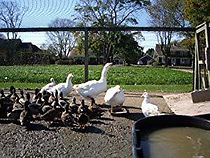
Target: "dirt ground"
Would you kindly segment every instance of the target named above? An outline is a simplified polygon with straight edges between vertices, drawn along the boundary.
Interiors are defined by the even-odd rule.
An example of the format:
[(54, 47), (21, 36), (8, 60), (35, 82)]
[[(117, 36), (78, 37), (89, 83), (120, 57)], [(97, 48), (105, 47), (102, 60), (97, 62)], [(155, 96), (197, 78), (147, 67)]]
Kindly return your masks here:
[[(95, 119), (90, 122), (85, 132), (78, 131), (69, 127), (53, 126), (55, 127), (47, 127), (45, 122), (32, 122), (31, 126), (27, 128), (21, 126), (17, 124), (9, 123), (1, 123), (0, 134), (0, 157), (8, 158), (13, 157), (45, 157), (78, 158), (99, 158), (97, 157), (104, 158), (125, 158), (132, 157), (132, 128), (135, 122), (143, 117), (140, 108), (141, 103), (143, 99), (141, 97), (142, 93), (140, 92), (138, 93), (126, 93), (126, 99), (124, 105), (124, 107), (128, 109), (129, 113), (125, 115), (117, 116), (112, 116), (108, 111), (99, 119)], [(171, 112), (162, 94), (151, 94), (151, 102), (157, 104), (162, 112)], [(96, 100), (97, 103), (103, 103), (104, 94), (101, 94)], [(79, 96), (76, 97), (79, 99)], [(107, 106), (107, 110), (109, 109)]]
[[(82, 132), (70, 127), (54, 126), (48, 128), (46, 122), (40, 121), (32, 122), (28, 129), (17, 124), (0, 121), (0, 157), (8, 158), (13, 157), (39, 157), (82, 158), (108, 158), (127, 158), (132, 157), (132, 127), (136, 121), (144, 117), (140, 109), (141, 103), (143, 99), (141, 96), (143, 92), (135, 93), (128, 92), (130, 93), (125, 93), (126, 97), (124, 107), (130, 112), (125, 115), (112, 116), (108, 111), (100, 118), (91, 120), (86, 130)], [(174, 94), (156, 93), (150, 93), (150, 101), (155, 104), (158, 105), (161, 112), (170, 113), (174, 113), (180, 115), (195, 115), (207, 113), (210, 113), (210, 102), (192, 103), (191, 94), (189, 93)], [(100, 104), (104, 103), (103, 98), (105, 94), (104, 93), (96, 98), (96, 102)], [(77, 100), (82, 100), (77, 94), (73, 94), (69, 97), (76, 96)], [(109, 111), (109, 106), (105, 108)]]
[(183, 93), (179, 94), (167, 94), (163, 95), (163, 97), (166, 102), (168, 106), (175, 114), (180, 115), (187, 115), (192, 116), (196, 115), (209, 114), (210, 112), (210, 101), (201, 102), (197, 103), (193, 103), (191, 93)]

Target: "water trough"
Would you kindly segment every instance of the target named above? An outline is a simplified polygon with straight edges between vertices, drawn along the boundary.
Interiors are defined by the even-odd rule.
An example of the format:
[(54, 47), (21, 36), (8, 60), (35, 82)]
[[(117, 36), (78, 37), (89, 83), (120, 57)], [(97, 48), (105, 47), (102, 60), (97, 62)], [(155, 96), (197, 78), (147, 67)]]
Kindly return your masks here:
[[(182, 155), (186, 158), (187, 156), (182, 153), (176, 153), (173, 151), (177, 151), (182, 150), (182, 146), (181, 149), (176, 150), (177, 147), (183, 144), (183, 138), (186, 138), (187, 144), (189, 148), (189, 142), (196, 144), (203, 143), (203, 145), (200, 144), (200, 148), (204, 146), (205, 143), (210, 144), (210, 126), (209, 115), (192, 116), (178, 115), (163, 115), (161, 116), (157, 116), (144, 118), (137, 121), (134, 125), (132, 129), (132, 152), (133, 158), (146, 158), (168, 156), (162, 152), (169, 152), (170, 157), (174, 157)], [(157, 142), (157, 139), (161, 141), (160, 136), (156, 136), (150, 140), (149, 136), (158, 131), (169, 129), (173, 129), (177, 127), (183, 131), (178, 134), (177, 139), (178, 143), (175, 138), (170, 138), (171, 134), (168, 137), (161, 139), (167, 142), (169, 139), (169, 145), (171, 140), (173, 141), (171, 146), (161, 142)], [(197, 151), (197, 157), (201, 156), (210, 154), (210, 151), (207, 147), (206, 151)], [(198, 138), (194, 131), (190, 131), (184, 132), (186, 131), (182, 129), (192, 130), (189, 128), (195, 129), (202, 130)], [(156, 152), (151, 153), (151, 148), (156, 148), (157, 146)], [(186, 154), (190, 153), (192, 155), (191, 151), (181, 151)], [(184, 133), (188, 133), (185, 137), (181, 137)], [(201, 136), (203, 131), (208, 133), (203, 134), (206, 136)], [(193, 145), (192, 150), (196, 150), (193, 148), (199, 148)], [(147, 141), (147, 145), (145, 147), (145, 141)]]

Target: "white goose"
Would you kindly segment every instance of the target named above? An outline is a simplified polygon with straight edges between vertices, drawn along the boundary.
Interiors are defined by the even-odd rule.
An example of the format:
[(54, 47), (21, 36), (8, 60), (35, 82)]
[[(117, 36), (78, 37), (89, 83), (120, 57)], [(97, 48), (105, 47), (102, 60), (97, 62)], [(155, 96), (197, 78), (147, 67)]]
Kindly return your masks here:
[(142, 96), (143, 98), (144, 96), (144, 99), (141, 105), (142, 113), (143, 113), (145, 117), (160, 115), (160, 112), (157, 105), (155, 105), (149, 102), (149, 94), (146, 92), (144, 92)]
[(81, 84), (75, 85), (74, 86), (75, 91), (81, 96), (85, 98), (91, 99), (91, 98), (93, 99), (99, 95), (101, 93), (106, 91), (107, 89), (107, 72), (109, 68), (112, 64), (113, 63), (107, 63), (103, 68), (102, 72), (101, 73), (101, 78), (98, 80), (92, 80)]
[(60, 83), (54, 86), (48, 90), (48, 92), (56, 94), (55, 93), (57, 89), (57, 91), (59, 96), (61, 92), (63, 93), (63, 97), (67, 97), (70, 92), (71, 92), (73, 87), (72, 82), (73, 75), (71, 72), (67, 77), (67, 78), (65, 83)]
[(106, 93), (104, 98), (105, 104), (111, 105), (111, 111), (114, 108), (118, 107), (118, 109), (121, 109), (123, 104), (125, 100), (125, 97), (124, 92), (119, 85), (115, 85), (117, 86), (108, 89)]
[(56, 85), (56, 83), (54, 79), (55, 78), (50, 78), (50, 82), (41, 88), (40, 93), (43, 93), (43, 91), (47, 91), (52, 88), (52, 87)]

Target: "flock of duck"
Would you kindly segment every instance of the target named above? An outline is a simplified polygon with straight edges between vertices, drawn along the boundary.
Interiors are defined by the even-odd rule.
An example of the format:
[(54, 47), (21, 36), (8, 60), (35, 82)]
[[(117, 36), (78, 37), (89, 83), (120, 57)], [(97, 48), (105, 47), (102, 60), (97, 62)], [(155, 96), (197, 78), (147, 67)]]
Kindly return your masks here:
[(76, 98), (72, 96), (72, 101), (65, 97), (64, 97), (62, 91), (58, 96), (58, 92), (56, 89), (55, 94), (44, 91), (41, 94), (39, 89), (35, 89), (35, 92), (32, 96), (31, 93), (20, 90), (19, 94), (17, 93), (15, 88), (12, 85), (10, 88), (9, 94), (5, 95), (4, 90), (1, 90), (0, 103), (1, 106), (0, 111), (0, 118), (9, 118), (10, 120), (17, 121), (23, 126), (29, 125), (31, 121), (42, 120), (46, 121), (50, 125), (56, 122), (66, 126), (74, 126), (83, 129), (89, 121), (91, 119), (101, 117), (106, 110), (103, 109), (95, 103), (94, 99), (91, 100), (90, 105), (86, 105), (84, 100), (81, 100), (81, 103), (76, 103)]
[[(35, 89), (35, 93), (31, 94), (22, 90), (21, 89), (18, 95), (15, 87), (11, 86), (10, 89), (9, 94), (5, 95), (4, 90), (1, 90), (0, 103), (0, 118), (9, 118), (18, 121), (22, 125), (28, 125), (31, 121), (36, 120), (42, 120), (47, 121), (49, 125), (55, 122), (59, 122), (66, 126), (75, 126), (81, 129), (85, 128), (90, 119), (101, 117), (105, 111), (101, 106), (95, 103), (95, 98), (103, 92), (106, 92), (104, 98), (104, 103), (110, 106), (110, 112), (122, 111), (122, 106), (125, 100), (124, 92), (119, 85), (107, 89), (107, 72), (112, 63), (108, 63), (104, 65), (102, 70), (100, 80), (93, 80), (83, 83), (77, 85), (73, 85), (72, 82), (73, 74), (70, 73), (67, 77), (66, 82), (57, 84), (52, 77), (49, 83), (40, 89)], [(156, 105), (151, 104), (148, 100), (149, 96), (147, 92), (143, 93), (144, 99), (141, 106), (142, 111), (145, 116), (146, 117), (160, 114)], [(68, 96), (74, 89), (82, 98), (80, 103), (76, 103), (76, 97), (72, 97), (72, 100), (70, 101)], [(89, 106), (84, 103), (86, 98), (90, 102)]]
[[(101, 106), (95, 103), (95, 98), (101, 93), (106, 91), (106, 94), (104, 98), (106, 104), (110, 105), (111, 112), (114, 109), (120, 109), (120, 108), (124, 102), (125, 98), (123, 90), (118, 85), (107, 90), (107, 72), (112, 63), (107, 63), (103, 68), (101, 74), (101, 78), (98, 80), (93, 80), (77, 85), (73, 85), (72, 82), (73, 74), (70, 73), (67, 77), (66, 82), (57, 84), (53, 78), (50, 79), (50, 83), (47, 84), (40, 89), (37, 88), (33, 94), (23, 90), (17, 92), (14, 86), (10, 86), (9, 94), (5, 94), (4, 90), (1, 90), (0, 99), (0, 118), (8, 118), (17, 121), (22, 125), (28, 125), (31, 121), (36, 120), (42, 120), (47, 121), (49, 125), (55, 122), (59, 122), (66, 126), (75, 126), (84, 129), (89, 121), (91, 119), (101, 117), (105, 111)], [(76, 97), (74, 97), (70, 100), (68, 96), (74, 90), (82, 97), (80, 103), (76, 103)], [(85, 99), (88, 99), (89, 105), (85, 105)]]

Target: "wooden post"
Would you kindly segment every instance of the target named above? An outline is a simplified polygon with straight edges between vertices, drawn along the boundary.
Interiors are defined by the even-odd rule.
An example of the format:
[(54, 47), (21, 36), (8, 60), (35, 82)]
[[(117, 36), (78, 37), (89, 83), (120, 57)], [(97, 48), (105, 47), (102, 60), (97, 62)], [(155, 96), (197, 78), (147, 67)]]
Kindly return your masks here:
[(84, 73), (85, 79), (84, 79), (86, 83), (88, 80), (88, 61), (89, 63), (88, 54), (88, 31), (86, 28), (84, 32), (85, 34), (84, 46), (85, 52), (85, 72)]
[(195, 33), (195, 61), (194, 65), (195, 63), (194, 76), (194, 90), (199, 90), (201, 87), (201, 78), (199, 60), (199, 41), (198, 43), (199, 39), (199, 35), (198, 34), (200, 33)]
[(195, 47), (194, 62), (194, 71), (193, 69), (194, 75), (194, 79), (193, 82), (194, 80), (193, 86), (193, 90), (195, 90), (193, 91), (198, 90), (198, 78), (197, 80), (198, 76), (198, 66), (197, 51), (197, 33), (195, 33)]
[(208, 22), (204, 25), (206, 25), (205, 30), (206, 45), (205, 52), (205, 62), (207, 71), (207, 75), (206, 78), (207, 76), (208, 86), (205, 88), (209, 88), (210, 78), (210, 47), (209, 49), (210, 45), (210, 31), (209, 24)]

